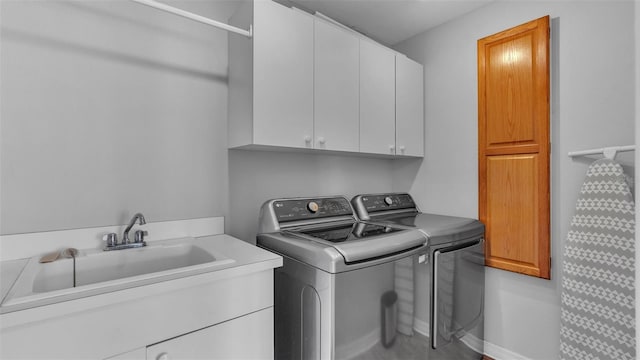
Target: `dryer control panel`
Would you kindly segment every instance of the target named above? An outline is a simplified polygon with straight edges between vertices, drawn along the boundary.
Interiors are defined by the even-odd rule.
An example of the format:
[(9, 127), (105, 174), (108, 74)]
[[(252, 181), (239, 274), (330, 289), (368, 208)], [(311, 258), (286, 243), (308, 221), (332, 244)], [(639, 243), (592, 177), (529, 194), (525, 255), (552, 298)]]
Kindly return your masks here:
[(360, 195), (354, 198), (357, 207), (363, 207), (367, 213), (372, 213), (382, 211), (405, 209), (415, 209), (416, 205), (411, 196), (406, 193), (392, 193), (388, 194), (376, 194)]

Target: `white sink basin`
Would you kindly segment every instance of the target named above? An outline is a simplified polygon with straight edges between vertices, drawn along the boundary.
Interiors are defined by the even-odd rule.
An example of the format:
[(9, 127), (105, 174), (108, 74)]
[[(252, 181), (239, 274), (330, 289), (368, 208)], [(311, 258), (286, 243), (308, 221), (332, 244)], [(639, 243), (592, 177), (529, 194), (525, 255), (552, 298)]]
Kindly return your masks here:
[(40, 257), (31, 258), (4, 301), (3, 306), (43, 300), (47, 303), (112, 291), (211, 271), (235, 262), (215, 251), (215, 243), (191, 238), (180, 239), (150, 242), (146, 247), (113, 251), (89, 250), (80, 250), (75, 260), (75, 287), (74, 283), (74, 265), (72, 259), (62, 259), (49, 263), (39, 263)]

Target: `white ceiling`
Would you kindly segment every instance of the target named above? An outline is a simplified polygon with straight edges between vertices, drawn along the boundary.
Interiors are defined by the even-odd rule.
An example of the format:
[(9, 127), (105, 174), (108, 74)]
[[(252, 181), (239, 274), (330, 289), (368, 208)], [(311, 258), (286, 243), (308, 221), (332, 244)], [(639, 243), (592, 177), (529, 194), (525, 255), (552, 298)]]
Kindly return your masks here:
[(480, 7), (494, 0), (289, 0), (296, 5), (308, 10), (320, 12), (386, 45), (393, 45)]

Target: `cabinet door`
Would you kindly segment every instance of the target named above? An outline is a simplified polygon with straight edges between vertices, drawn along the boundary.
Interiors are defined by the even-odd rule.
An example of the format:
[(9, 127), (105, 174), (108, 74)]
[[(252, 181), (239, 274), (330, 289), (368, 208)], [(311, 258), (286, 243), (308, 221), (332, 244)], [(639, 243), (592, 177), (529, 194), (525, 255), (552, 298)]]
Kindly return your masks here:
[(263, 310), (256, 312), (181, 336), (147, 347), (147, 360), (194, 359), (274, 359), (273, 308), (268, 308)]
[(387, 48), (368, 40), (360, 39), (360, 151), (368, 153), (389, 154), (395, 154), (395, 53)]
[(486, 265), (497, 268), (547, 279), (550, 279), (550, 158), (549, 15), (478, 40), (478, 161), (479, 183), (479, 218), (486, 226)]
[(403, 55), (396, 55), (396, 153), (400, 155), (415, 156), (424, 156), (424, 124), (423, 105), (424, 101), (423, 94), (423, 67), (420, 63), (415, 62)]
[(359, 40), (356, 35), (327, 22), (320, 20), (315, 20), (315, 63), (314, 122), (315, 148), (359, 152)]
[(294, 147), (312, 147), (313, 125), (313, 54), (314, 29), (313, 18), (272, 1), (256, 1), (254, 9), (254, 29), (253, 100), (254, 104), (253, 113), (253, 142), (257, 144)]

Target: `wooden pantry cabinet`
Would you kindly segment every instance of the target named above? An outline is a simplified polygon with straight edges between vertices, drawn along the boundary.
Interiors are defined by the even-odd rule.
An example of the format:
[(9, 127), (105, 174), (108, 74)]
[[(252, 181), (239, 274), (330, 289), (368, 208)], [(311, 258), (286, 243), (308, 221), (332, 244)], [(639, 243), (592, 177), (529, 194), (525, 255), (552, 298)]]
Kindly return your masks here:
[(486, 245), (485, 249), (486, 265), (496, 268), (547, 279), (551, 277), (550, 266), (550, 160), (549, 15), (478, 40), (478, 148), (479, 188), (479, 217), (486, 227)]
[(232, 25), (246, 28), (253, 26), (253, 39), (231, 34), (229, 40), (229, 147), (252, 149), (308, 149), (389, 156), (407, 156), (420, 157), (424, 156), (423, 73), (421, 65), (333, 21), (270, 1), (248, 1), (229, 19)]

